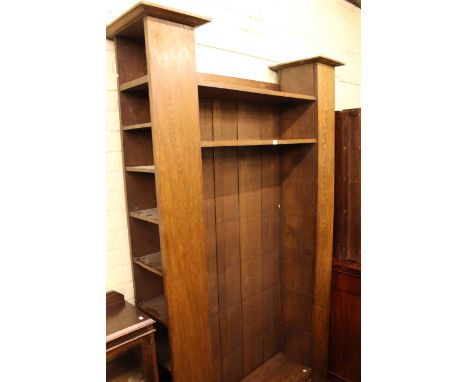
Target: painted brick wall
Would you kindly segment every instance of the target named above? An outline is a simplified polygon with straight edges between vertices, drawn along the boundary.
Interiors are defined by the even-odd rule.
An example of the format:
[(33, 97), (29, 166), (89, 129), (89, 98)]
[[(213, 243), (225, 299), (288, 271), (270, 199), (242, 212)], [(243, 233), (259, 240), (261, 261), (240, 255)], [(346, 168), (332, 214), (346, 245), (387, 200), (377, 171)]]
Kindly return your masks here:
[[(160, 4), (211, 17), (213, 22), (196, 29), (197, 71), (263, 81), (277, 82), (276, 74), (268, 69), (268, 65), (319, 55), (323, 55), (344, 62), (345, 66), (337, 68), (335, 81), (336, 95), (336, 110), (360, 107), (360, 9), (344, 0), (192, 0), (154, 0)], [(114, 48), (112, 42), (107, 41), (107, 184), (107, 288), (122, 292), (129, 301), (133, 302), (133, 290), (125, 209), (119, 130), (119, 122), (116, 87)], [(128, 0), (106, 0), (106, 22), (110, 22), (136, 2)]]

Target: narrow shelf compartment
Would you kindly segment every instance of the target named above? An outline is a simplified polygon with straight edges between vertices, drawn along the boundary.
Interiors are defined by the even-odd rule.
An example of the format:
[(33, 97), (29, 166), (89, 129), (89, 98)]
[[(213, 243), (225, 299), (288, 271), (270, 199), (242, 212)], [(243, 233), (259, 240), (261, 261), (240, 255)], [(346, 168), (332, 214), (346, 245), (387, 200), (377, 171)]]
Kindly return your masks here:
[(125, 131), (137, 130), (151, 128), (151, 123), (149, 122), (147, 123), (143, 123), (128, 125), (123, 126), (122, 129)]
[(120, 83), (119, 90), (122, 91), (143, 91), (148, 89), (148, 74), (130, 81), (125, 82), (121, 84)]
[(158, 363), (163, 366), (166, 370), (172, 373), (171, 357), (170, 352), (169, 341), (167, 333), (158, 336), (157, 341), (156, 339), (157, 355)]
[(161, 252), (156, 252), (147, 255), (136, 258), (133, 259), (134, 263), (138, 264), (138, 265), (147, 270), (160, 276), (163, 276), (161, 257)]
[(305, 144), (312, 144), (318, 141), (314, 138), (306, 139), (283, 139), (273, 140), (259, 139), (237, 140), (229, 140), (207, 141), (201, 141), (201, 147), (228, 147), (251, 146), (261, 146), (282, 145)]
[(308, 102), (316, 100), (316, 97), (308, 95), (266, 89), (249, 87), (245, 86), (224, 83), (210, 82), (203, 80), (199, 80), (198, 87), (199, 96), (204, 97), (222, 98), (229, 99), (272, 102), (281, 103)]
[(290, 359), (282, 353), (278, 353), (254, 371), (240, 382), (304, 382), (309, 380), (311, 372), (311, 368), (308, 367), (299, 362)]
[(138, 308), (148, 315), (154, 319), (158, 321), (167, 327), (168, 323), (168, 317), (165, 300), (165, 295), (160, 295), (156, 297), (145, 301), (139, 304)]
[(143, 166), (128, 166), (126, 167), (126, 171), (131, 172), (151, 173), (155, 173), (155, 166), (153, 165), (145, 165)]
[(155, 224), (159, 224), (159, 212), (158, 208), (150, 208), (152, 209), (148, 209), (130, 212), (129, 215), (134, 218), (149, 222)]

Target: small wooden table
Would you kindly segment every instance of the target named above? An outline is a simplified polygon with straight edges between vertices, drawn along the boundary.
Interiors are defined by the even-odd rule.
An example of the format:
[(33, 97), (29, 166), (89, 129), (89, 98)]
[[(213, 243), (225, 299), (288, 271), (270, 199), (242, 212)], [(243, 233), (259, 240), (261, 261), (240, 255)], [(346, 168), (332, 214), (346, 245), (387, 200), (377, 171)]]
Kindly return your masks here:
[(107, 381), (120, 382), (134, 381), (159, 382), (157, 367), (156, 351), (154, 334), (155, 330), (153, 326), (155, 321), (124, 300), (124, 296), (118, 292), (112, 291), (106, 294), (106, 357), (107, 365), (106, 376)]

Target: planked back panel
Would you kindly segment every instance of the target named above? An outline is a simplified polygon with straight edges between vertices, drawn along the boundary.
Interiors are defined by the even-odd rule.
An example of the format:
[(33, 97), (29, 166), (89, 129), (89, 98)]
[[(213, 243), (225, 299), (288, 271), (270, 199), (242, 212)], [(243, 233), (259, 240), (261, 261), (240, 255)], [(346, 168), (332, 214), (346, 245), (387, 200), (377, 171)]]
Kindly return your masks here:
[[(302, 336), (307, 332), (304, 344), (310, 343), (310, 334), (307, 329), (311, 313), (312, 301), (304, 283), (309, 283), (312, 274), (314, 197), (313, 180), (310, 170), (314, 156), (314, 145), (291, 147), (258, 147), (202, 148), (207, 254), (212, 319), (210, 324), (213, 335), (213, 362), (218, 369), (218, 379), (227, 382), (240, 380), (282, 350), (282, 321), (289, 321), (287, 328)], [(292, 108), (272, 104), (213, 99), (200, 99), (201, 140), (251, 139), (273, 139), (282, 137), (283, 115)], [(297, 359), (308, 359), (300, 355), (301, 348), (294, 347), (291, 352)], [(286, 301), (298, 306), (285, 305), (281, 315), (283, 293), (287, 293)], [(293, 279), (300, 276), (299, 283)], [(281, 282), (285, 286), (282, 294)]]

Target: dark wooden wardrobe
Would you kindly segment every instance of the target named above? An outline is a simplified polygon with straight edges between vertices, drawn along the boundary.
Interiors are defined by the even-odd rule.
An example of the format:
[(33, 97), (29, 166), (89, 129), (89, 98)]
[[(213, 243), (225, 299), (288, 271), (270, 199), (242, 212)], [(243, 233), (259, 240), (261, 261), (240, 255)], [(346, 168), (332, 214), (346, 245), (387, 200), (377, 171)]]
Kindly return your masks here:
[(329, 358), (329, 380), (335, 382), (359, 382), (361, 378), (361, 243), (361, 128), (360, 123), (361, 109), (349, 109), (336, 112), (335, 151), (335, 197), (333, 262), (331, 304), (331, 312)]
[(260, 82), (196, 72), (195, 63), (194, 28), (209, 22), (206, 18), (142, 2), (138, 4), (107, 27), (107, 37), (115, 41), (119, 89), (126, 192), (136, 302), (138, 307), (157, 321), (156, 336), (158, 360), (163, 377), (177, 382), (238, 381), (326, 381), (327, 367), (333, 229), (334, 147), (334, 67), (343, 64), (324, 57), (316, 57), (270, 67), (278, 73), (278, 84)]

